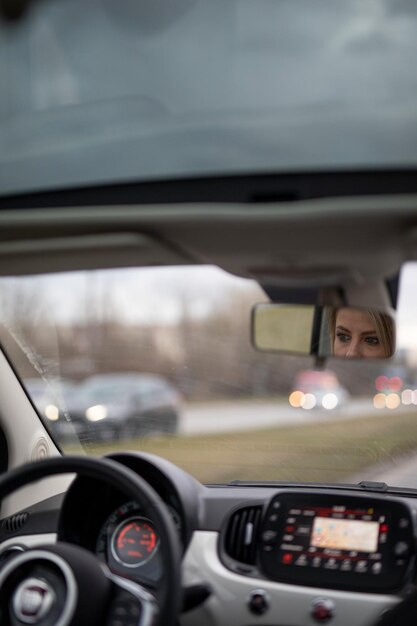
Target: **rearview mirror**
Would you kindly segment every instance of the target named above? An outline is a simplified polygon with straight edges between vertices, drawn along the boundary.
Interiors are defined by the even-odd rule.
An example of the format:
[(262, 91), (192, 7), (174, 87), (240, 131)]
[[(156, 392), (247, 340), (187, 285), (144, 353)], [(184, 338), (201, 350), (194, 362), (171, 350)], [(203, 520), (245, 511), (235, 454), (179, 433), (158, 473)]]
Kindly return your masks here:
[(321, 357), (359, 358), (389, 358), (395, 353), (395, 322), (389, 314), (375, 309), (364, 309), (353, 307), (339, 307), (267, 303), (254, 306), (252, 317), (252, 343), (258, 350), (303, 355), (313, 355)]

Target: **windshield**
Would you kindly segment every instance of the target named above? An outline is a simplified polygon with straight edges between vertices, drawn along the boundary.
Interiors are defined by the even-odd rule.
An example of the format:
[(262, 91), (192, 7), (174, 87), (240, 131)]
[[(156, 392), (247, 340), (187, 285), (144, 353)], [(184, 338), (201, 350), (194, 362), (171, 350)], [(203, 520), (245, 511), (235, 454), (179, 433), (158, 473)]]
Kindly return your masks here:
[(0, 194), (18, 192), (213, 174), (275, 172), (416, 166), (417, 129), (417, 14), (415, 2), (403, 0), (349, 1), (227, 0), (115, 1), (47, 0), (33, 2), (25, 19), (11, 28), (0, 24), (0, 63), (2, 82), (0, 93)]
[[(397, 352), (394, 359), (360, 361), (328, 359), (325, 367), (317, 368), (312, 357), (296, 357), (256, 351), (250, 341), (250, 317), (253, 304), (269, 300), (256, 281), (233, 276), (213, 266), (122, 269), (0, 279), (1, 342), (49, 432), (65, 453), (84, 451), (99, 455), (124, 448), (156, 453), (175, 462), (206, 483), (225, 483), (233, 480), (349, 482), (367, 479), (382, 480), (417, 446), (417, 425), (414, 414), (417, 401), (417, 348), (415, 288), (417, 265), (411, 262), (402, 273), (397, 321)], [(413, 486), (414, 475), (402, 475), (390, 484)], [(297, 394), (305, 394), (304, 403), (293, 401)]]

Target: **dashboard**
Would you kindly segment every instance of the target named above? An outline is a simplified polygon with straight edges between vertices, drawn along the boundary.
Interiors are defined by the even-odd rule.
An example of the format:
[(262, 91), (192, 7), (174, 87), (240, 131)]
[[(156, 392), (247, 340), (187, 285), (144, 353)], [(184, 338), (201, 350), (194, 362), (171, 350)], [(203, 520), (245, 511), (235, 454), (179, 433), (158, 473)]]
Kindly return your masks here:
[[(417, 500), (410, 495), (379, 493), (359, 487), (295, 485), (259, 486), (251, 485), (205, 486), (166, 460), (146, 454), (133, 452), (110, 455), (113, 459), (129, 467), (145, 478), (167, 505), (181, 544), (184, 598), (180, 624), (184, 626), (263, 625), (286, 626), (325, 623), (340, 625), (374, 625), (385, 610), (393, 606), (407, 590), (413, 588), (416, 576), (416, 528)], [(162, 572), (158, 528), (145, 509), (115, 488), (91, 478), (80, 476), (74, 479), (67, 492), (3, 520), (0, 529), (0, 566), (28, 547), (57, 540), (77, 544), (94, 553), (114, 574), (139, 583), (151, 590), (157, 588)]]

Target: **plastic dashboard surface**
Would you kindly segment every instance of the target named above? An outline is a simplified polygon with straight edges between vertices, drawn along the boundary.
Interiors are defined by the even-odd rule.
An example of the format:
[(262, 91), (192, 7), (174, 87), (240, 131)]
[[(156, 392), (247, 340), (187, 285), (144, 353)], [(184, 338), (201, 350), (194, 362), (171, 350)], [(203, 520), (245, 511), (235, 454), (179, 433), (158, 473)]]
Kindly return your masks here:
[[(384, 609), (388, 608), (415, 579), (415, 554), (417, 499), (394, 494), (365, 492), (358, 489), (281, 486), (219, 486), (205, 487), (166, 461), (147, 455), (130, 453), (117, 455), (117, 460), (135, 469), (154, 487), (168, 506), (179, 534), (183, 549), (183, 586), (207, 585), (210, 593), (180, 618), (181, 624), (237, 624), (295, 624), (312, 624), (312, 607), (317, 599), (324, 596), (333, 602), (337, 610), (332, 624), (373, 624)], [(119, 574), (152, 588), (159, 576), (157, 530), (136, 505), (104, 485), (92, 484), (84, 479), (76, 479), (65, 495), (49, 499), (2, 522), (0, 538), (0, 562), (13, 558), (12, 546), (22, 549), (55, 538), (79, 544), (93, 552)], [(250, 602), (256, 591), (264, 592), (265, 612), (256, 613), (257, 605)], [(140, 555), (127, 549), (136, 542), (141, 545)], [(351, 621), (357, 609), (357, 621)], [(344, 606), (351, 606), (349, 616)]]

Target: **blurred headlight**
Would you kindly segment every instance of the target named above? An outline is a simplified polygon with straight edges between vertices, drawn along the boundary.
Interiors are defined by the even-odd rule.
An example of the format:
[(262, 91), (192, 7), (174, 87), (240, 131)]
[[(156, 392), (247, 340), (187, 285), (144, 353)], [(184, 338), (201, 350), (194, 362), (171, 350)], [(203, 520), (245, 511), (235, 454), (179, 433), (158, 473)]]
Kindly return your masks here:
[(301, 403), (302, 408), (308, 410), (312, 409), (316, 406), (317, 400), (316, 402), (316, 397), (311, 393), (305, 393)]
[(386, 404), (387, 408), (391, 409), (395, 409), (399, 407), (401, 403), (400, 397), (398, 394), (394, 393), (390, 393), (386, 398)]
[(296, 408), (300, 408), (304, 397), (304, 393), (300, 391), (296, 390), (289, 395), (289, 402), (292, 407)]
[(107, 416), (107, 410), (105, 406), (101, 405), (95, 405), (93, 406), (88, 408), (85, 413), (87, 419), (90, 421), (94, 422), (99, 421), (106, 418)]
[(384, 394), (383, 393), (379, 393), (374, 396), (373, 400), (373, 404), (376, 409), (384, 409), (386, 406), (386, 398)]
[(413, 391), (410, 389), (406, 389), (402, 392), (401, 396), (401, 400), (404, 405), (411, 405), (413, 402)]
[(338, 404), (338, 399), (335, 393), (326, 393), (322, 400), (322, 404), (323, 408), (330, 410), (336, 408)]
[(45, 407), (44, 412), (46, 417), (51, 421), (57, 421), (59, 418), (59, 410), (57, 406), (50, 404)]

